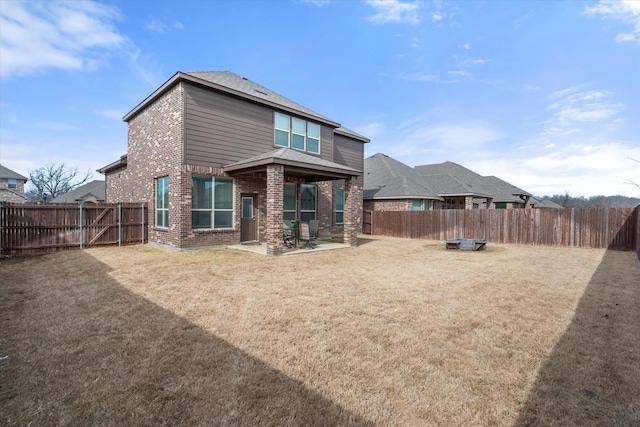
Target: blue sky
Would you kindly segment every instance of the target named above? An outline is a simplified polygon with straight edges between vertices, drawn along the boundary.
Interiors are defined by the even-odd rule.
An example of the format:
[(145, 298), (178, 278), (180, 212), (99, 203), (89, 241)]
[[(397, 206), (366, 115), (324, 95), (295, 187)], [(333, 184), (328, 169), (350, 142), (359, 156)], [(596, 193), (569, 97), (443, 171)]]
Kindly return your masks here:
[(640, 189), (628, 181), (640, 183), (640, 156), (640, 1), (312, 1), (190, 1), (26, 2), (3, 0), (0, 4), (0, 163), (26, 176), (30, 170), (52, 162), (94, 171), (127, 153), (127, 129), (122, 117), (177, 71), (228, 70), (249, 78), (372, 139), (365, 147), (365, 157), (381, 152), (411, 166), (453, 161), (484, 175), (495, 175), (538, 196), (569, 192), (572, 196), (615, 195), (640, 196)]

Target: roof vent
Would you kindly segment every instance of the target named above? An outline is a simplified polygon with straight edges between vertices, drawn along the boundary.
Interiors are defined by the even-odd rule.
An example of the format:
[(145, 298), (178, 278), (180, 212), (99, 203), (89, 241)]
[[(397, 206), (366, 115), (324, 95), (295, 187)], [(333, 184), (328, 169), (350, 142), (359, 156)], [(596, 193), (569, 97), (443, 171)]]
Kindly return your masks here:
[(255, 89), (254, 89), (255, 91), (263, 95), (267, 96), (269, 95), (265, 92)]

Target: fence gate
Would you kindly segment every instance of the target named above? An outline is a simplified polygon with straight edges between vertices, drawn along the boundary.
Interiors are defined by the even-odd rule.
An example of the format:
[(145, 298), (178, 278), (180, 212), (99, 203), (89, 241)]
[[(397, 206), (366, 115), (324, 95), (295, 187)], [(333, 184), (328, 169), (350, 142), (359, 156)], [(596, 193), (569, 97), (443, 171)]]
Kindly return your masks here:
[(373, 211), (369, 210), (364, 210), (363, 213), (363, 224), (362, 226), (363, 230), (363, 234), (373, 235)]
[(0, 205), (0, 254), (39, 253), (68, 248), (81, 248), (104, 245), (121, 245), (145, 243), (146, 234), (145, 211), (146, 206), (142, 204), (83, 204), (25, 205), (4, 203)]

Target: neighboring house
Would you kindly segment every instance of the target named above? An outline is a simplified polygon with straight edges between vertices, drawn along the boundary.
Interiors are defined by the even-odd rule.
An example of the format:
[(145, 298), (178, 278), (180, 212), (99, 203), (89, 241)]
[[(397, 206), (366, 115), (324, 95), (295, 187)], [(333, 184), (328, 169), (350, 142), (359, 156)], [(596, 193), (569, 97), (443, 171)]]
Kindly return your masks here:
[(148, 202), (151, 226), (149, 241), (180, 248), (202, 247), (252, 242), (266, 242), (268, 254), (278, 255), (283, 252), (282, 223), (291, 219), (319, 219), (321, 234), (343, 233), (345, 243), (355, 246), (362, 216), (362, 177), (365, 137), (343, 127), (338, 123), (236, 74), (224, 72), (178, 72), (124, 117), (128, 125), (128, 154), (98, 171), (105, 174), (107, 202)]
[(563, 209), (563, 206), (560, 205), (548, 199), (539, 199), (535, 197), (531, 196), (530, 203), (532, 208), (547, 209)]
[(90, 182), (82, 185), (66, 193), (56, 197), (49, 202), (51, 203), (100, 203), (105, 201), (105, 181), (98, 180), (94, 180)]
[(0, 202), (22, 203), (26, 203), (26, 197), (24, 194), (24, 186), (28, 179), (21, 175), (1, 165), (0, 166)]
[(364, 209), (380, 211), (396, 211), (440, 209), (444, 199), (433, 190), (429, 188), (422, 178), (414, 169), (386, 155), (379, 153), (366, 159), (364, 163), (364, 187), (363, 191)]
[(418, 166), (412, 168), (383, 154), (379, 153), (366, 159), (364, 163), (365, 180), (363, 193), (365, 210), (419, 210), (442, 209), (506, 209), (530, 207), (531, 194), (505, 181), (493, 176), (485, 177), (453, 162)]

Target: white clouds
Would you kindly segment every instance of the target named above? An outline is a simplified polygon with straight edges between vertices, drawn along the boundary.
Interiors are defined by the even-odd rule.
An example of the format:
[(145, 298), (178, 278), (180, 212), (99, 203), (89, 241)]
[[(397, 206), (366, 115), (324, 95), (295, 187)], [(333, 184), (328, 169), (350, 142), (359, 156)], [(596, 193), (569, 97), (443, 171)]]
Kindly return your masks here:
[(640, 1), (634, 0), (602, 0), (595, 5), (584, 9), (583, 13), (589, 15), (602, 15), (604, 18), (618, 20), (631, 25), (631, 32), (622, 32), (616, 35), (616, 42), (621, 42), (634, 41), (640, 45)]
[(456, 70), (452, 70), (447, 72), (449, 75), (464, 76), (470, 76), (470, 73), (466, 72), (467, 71)]
[(166, 24), (159, 20), (155, 19), (151, 20), (146, 26), (146, 28), (150, 31), (158, 33), (166, 33), (168, 28)]
[[(145, 26), (147, 30), (161, 34), (167, 33), (169, 30), (169, 25), (163, 21), (158, 19), (153, 19)], [(180, 30), (184, 29), (184, 24), (181, 22), (176, 22), (172, 25), (174, 29)]]
[(368, 124), (359, 126), (355, 128), (356, 132), (367, 137), (367, 138), (372, 139), (382, 136), (386, 134), (386, 129), (384, 124), (379, 122), (376, 122)]
[(489, 159), (470, 161), (466, 166), (484, 175), (495, 175), (536, 195), (550, 195), (568, 192), (573, 196), (612, 195), (625, 195), (629, 197), (640, 197), (640, 191), (627, 183), (631, 181), (640, 181), (640, 165), (629, 159), (640, 157), (640, 149), (627, 142), (618, 141), (599, 144), (572, 143), (560, 147), (548, 146), (546, 151), (527, 156), (527, 152), (516, 155), (510, 152), (496, 155)]
[(403, 2), (399, 0), (367, 0), (366, 3), (374, 8), (377, 13), (367, 17), (367, 20), (377, 24), (394, 23), (403, 23), (416, 24), (420, 22), (418, 13), (419, 9), (419, 4), (416, 2)]
[(553, 114), (550, 120), (543, 122), (543, 124), (550, 124), (549, 128), (542, 132), (542, 134), (566, 134), (578, 132), (572, 129), (581, 124), (600, 122), (611, 119), (611, 123), (618, 122), (618, 119), (613, 119), (620, 111), (624, 106), (619, 103), (615, 103), (611, 101), (613, 94), (605, 90), (581, 90), (581, 86), (576, 86), (557, 91), (550, 94), (549, 98), (554, 101), (547, 109)]
[(433, 22), (437, 22), (442, 20), (446, 16), (441, 12), (433, 12), (431, 16)]
[(48, 68), (58, 68), (70, 70), (93, 70), (98, 67), (106, 51), (120, 48), (126, 40), (117, 32), (112, 22), (120, 18), (118, 9), (89, 1), (77, 2), (4, 2), (0, 14), (0, 25), (2, 29), (2, 37), (0, 41), (0, 75), (4, 77), (35, 73)]
[(67, 123), (52, 121), (44, 121), (37, 123), (38, 126), (47, 130), (58, 131), (74, 131), (80, 129), (75, 125)]
[(120, 120), (125, 114), (124, 112), (119, 110), (103, 109), (98, 109), (93, 111), (96, 115), (112, 119), (116, 119)]

